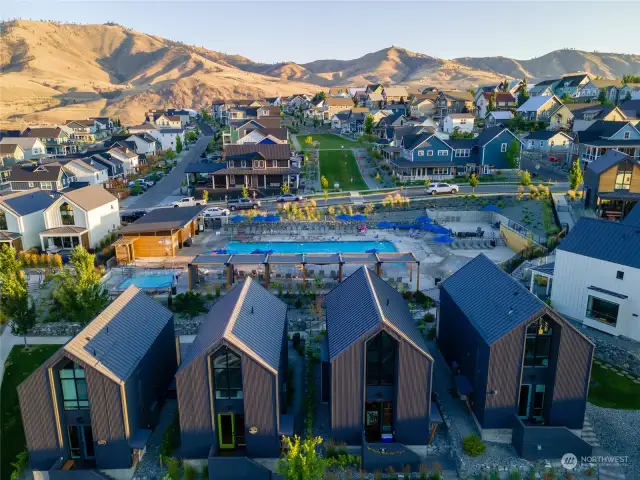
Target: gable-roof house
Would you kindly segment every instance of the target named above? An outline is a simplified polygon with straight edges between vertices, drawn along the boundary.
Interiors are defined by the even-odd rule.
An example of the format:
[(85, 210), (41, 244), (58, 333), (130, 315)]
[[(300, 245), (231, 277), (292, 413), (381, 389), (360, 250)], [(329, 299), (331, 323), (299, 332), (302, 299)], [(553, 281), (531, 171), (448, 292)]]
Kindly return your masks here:
[(627, 154), (634, 160), (640, 159), (640, 130), (629, 121), (609, 121), (597, 120), (585, 130), (576, 133), (574, 143), (575, 144), (574, 151), (582, 162), (587, 163), (595, 160), (606, 153), (610, 150), (614, 149)]
[(29, 190), (14, 192), (0, 196), (0, 244), (7, 244), (15, 247), (17, 251), (26, 250), (40, 246), (39, 234), (45, 227), (43, 211), (53, 203), (54, 199), (46, 192), (35, 188)]

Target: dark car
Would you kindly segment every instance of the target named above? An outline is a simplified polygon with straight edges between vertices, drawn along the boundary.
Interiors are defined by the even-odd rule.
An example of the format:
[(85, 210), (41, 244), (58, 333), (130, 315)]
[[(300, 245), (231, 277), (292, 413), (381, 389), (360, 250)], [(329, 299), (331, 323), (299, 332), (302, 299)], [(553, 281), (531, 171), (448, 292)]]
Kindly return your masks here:
[(129, 211), (121, 212), (121, 222), (124, 223), (130, 223), (134, 222), (148, 213), (146, 210), (138, 210), (136, 211)]
[(241, 198), (237, 199), (232, 199), (227, 202), (227, 206), (231, 211), (256, 209), (260, 207), (261, 203), (260, 201), (246, 198)]

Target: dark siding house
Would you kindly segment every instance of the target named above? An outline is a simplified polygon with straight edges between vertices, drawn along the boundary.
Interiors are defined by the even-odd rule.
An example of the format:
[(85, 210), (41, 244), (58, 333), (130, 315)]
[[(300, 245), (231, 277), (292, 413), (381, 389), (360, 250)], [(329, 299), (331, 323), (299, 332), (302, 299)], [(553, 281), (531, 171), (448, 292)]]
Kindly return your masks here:
[(194, 341), (187, 351), (175, 377), (180, 415), (181, 445), (182, 457), (190, 459), (209, 459), (209, 469), (224, 468), (216, 463), (217, 456), (279, 457), (282, 434), (292, 432), (283, 432), (281, 425), (286, 406), (284, 395), (287, 373), (287, 306), (252, 279), (247, 279), (245, 283), (237, 285), (214, 306), (202, 324)]
[(593, 343), (556, 312), (528, 291), (484, 255), (479, 255), (440, 285), (440, 307), (438, 323), (438, 341), (442, 354), (454, 371), (459, 392), (467, 396), (470, 408), (480, 428), (484, 439), (512, 443), (520, 455), (529, 458), (557, 458), (568, 452), (586, 455), (591, 453), (590, 447), (579, 436), (583, 426), (594, 347)]
[(111, 470), (132, 468), (143, 454), (146, 442), (155, 425), (160, 403), (177, 367), (173, 321), (173, 314), (135, 286), (131, 286), (80, 332), (42, 365), (17, 388), (31, 468), (37, 471), (55, 471), (61, 468)]
[(330, 292), (326, 298), (326, 323), (327, 333), (322, 362), (323, 385), (328, 386), (329, 392), (322, 395), (329, 401), (331, 436), (337, 440), (357, 445), (391, 440), (395, 442), (414, 445), (427, 445), (429, 430), (433, 360), (428, 352), (423, 338), (415, 325), (407, 304), (400, 293), (368, 269), (363, 266)]

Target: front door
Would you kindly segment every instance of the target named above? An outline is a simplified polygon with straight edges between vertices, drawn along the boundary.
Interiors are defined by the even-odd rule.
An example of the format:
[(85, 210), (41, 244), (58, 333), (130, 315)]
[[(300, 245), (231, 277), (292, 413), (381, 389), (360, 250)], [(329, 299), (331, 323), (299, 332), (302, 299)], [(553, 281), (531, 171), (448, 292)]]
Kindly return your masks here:
[(528, 419), (530, 415), (531, 388), (531, 384), (522, 384), (520, 390), (520, 394), (518, 408), (518, 417), (522, 419)]
[(218, 414), (219, 445), (220, 449), (234, 449), (236, 444), (235, 441), (235, 429), (234, 414), (228, 413), (230, 414)]
[(70, 425), (67, 427), (68, 431), (68, 435), (70, 454), (71, 458), (80, 460), (81, 459), (90, 460), (95, 458), (92, 430), (90, 426), (82, 426)]
[(379, 402), (366, 402), (365, 409), (365, 437), (368, 442), (379, 442), (381, 433), (380, 426), (380, 406)]

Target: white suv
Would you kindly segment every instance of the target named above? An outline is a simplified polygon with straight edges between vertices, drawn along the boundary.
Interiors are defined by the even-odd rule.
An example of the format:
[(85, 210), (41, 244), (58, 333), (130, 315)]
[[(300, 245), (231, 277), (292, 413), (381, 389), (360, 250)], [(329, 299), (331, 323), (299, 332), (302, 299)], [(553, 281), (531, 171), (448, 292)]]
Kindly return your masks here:
[(179, 200), (171, 203), (173, 204), (170, 204), (174, 207), (191, 206), (203, 205), (206, 203), (202, 200), (198, 201), (193, 197), (184, 197)]
[(445, 193), (453, 194), (459, 192), (459, 186), (454, 184), (440, 183), (433, 183), (425, 190), (426, 194), (433, 195)]

